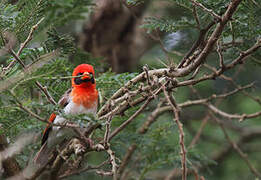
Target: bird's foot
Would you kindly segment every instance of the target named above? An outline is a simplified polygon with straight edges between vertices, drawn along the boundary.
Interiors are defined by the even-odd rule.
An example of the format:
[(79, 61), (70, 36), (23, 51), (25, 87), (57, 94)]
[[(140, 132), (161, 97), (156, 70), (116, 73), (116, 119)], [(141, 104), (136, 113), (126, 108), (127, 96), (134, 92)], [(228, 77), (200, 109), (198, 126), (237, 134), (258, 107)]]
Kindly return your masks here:
[(75, 139), (73, 140), (71, 145), (74, 150), (74, 152), (76, 155), (80, 155), (85, 153), (86, 152), (86, 148), (85, 147), (80, 141), (81, 140)]

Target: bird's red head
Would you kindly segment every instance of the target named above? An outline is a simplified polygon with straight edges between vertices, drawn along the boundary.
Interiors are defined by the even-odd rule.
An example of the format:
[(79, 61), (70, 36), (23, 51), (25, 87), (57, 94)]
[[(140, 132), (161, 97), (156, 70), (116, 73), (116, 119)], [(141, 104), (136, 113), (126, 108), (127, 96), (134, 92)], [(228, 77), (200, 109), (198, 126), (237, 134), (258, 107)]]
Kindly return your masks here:
[(84, 87), (82, 88), (93, 86), (95, 87), (94, 70), (93, 66), (92, 66), (88, 64), (80, 64), (82, 65), (78, 65), (74, 70), (72, 76), (79, 76), (81, 77), (76, 77), (72, 78), (72, 86), (75, 87)]

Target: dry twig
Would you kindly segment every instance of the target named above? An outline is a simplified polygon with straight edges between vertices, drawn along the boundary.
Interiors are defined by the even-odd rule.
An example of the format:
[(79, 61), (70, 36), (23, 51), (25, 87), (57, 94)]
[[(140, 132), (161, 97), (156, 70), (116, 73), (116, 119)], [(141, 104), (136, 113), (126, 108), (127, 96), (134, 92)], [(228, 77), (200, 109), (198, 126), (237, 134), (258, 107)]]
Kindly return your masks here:
[(257, 170), (251, 163), (247, 156), (248, 155), (244, 153), (234, 141), (230, 138), (226, 130), (224, 125), (217, 117), (212, 114), (211, 113), (211, 117), (218, 123), (221, 128), (227, 140), (231, 145), (235, 151), (237, 151), (240, 156), (247, 164), (252, 173), (256, 176), (260, 178), (261, 176), (261, 175)]
[(218, 15), (211, 9), (206, 8), (204, 5), (200, 3), (195, 0), (190, 0), (193, 4), (194, 5), (199, 7), (203, 10), (210, 14), (216, 19), (219, 21), (221, 21), (221, 17)]
[(163, 86), (163, 88), (164, 94), (166, 98), (172, 109), (174, 117), (174, 120), (177, 125), (179, 130), (179, 134), (181, 150), (180, 154), (181, 154), (182, 173), (182, 180), (186, 180), (187, 178), (187, 173), (186, 156), (186, 150), (184, 142), (184, 136), (183, 125), (180, 121), (180, 111), (179, 107), (175, 101), (173, 97), (168, 90), (168, 93), (165, 86)]

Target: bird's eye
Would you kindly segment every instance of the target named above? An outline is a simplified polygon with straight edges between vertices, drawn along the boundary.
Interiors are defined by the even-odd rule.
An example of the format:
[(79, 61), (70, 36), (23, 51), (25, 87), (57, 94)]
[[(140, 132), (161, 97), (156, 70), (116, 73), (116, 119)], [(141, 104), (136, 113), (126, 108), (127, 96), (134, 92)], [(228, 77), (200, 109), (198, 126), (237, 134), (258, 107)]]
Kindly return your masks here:
[(78, 73), (77, 76), (83, 75), (83, 73)]

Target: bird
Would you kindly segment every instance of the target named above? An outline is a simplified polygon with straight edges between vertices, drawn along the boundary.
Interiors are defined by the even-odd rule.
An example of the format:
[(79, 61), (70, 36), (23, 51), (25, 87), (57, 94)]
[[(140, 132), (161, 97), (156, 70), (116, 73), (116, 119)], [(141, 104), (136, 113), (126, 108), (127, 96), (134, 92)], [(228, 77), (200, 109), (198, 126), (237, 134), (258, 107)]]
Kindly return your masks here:
[[(66, 91), (59, 101), (58, 103), (63, 109), (65, 115), (90, 114), (96, 115), (98, 104), (98, 91), (96, 88), (96, 84), (94, 75), (95, 75), (93, 66), (88, 64), (80, 64), (73, 70), (71, 84), (72, 87)], [(55, 145), (60, 143), (66, 136), (72, 133), (67, 129), (71, 128), (62, 128), (62, 126), (52, 126), (51, 123), (58, 124), (66, 124), (67, 120), (62, 116), (58, 114), (52, 113), (49, 118), (49, 122), (46, 127), (43, 133), (41, 144), (41, 148), (34, 158), (34, 162), (38, 164), (44, 164), (48, 162), (48, 157), (50, 153)]]

